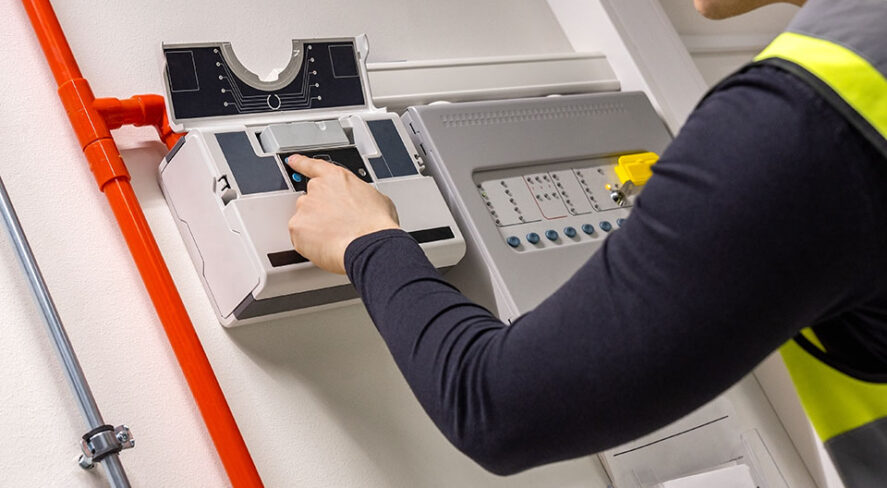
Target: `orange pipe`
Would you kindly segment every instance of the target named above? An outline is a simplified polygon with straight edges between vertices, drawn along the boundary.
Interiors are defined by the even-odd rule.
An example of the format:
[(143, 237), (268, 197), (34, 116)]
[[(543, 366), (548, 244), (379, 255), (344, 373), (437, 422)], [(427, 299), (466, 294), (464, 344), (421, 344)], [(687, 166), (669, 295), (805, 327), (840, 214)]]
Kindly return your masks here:
[(162, 96), (143, 95), (124, 100), (109, 98), (95, 99), (87, 81), (83, 78), (50, 3), (46, 0), (22, 0), (57, 83), (59, 95), (100, 189), (105, 193), (166, 333), (171, 346), (232, 484), (235, 488), (263, 486), (261, 480), (169, 272), (130, 184), (130, 177), (109, 130), (128, 124), (154, 126), (164, 143), (170, 148), (181, 135), (170, 130)]

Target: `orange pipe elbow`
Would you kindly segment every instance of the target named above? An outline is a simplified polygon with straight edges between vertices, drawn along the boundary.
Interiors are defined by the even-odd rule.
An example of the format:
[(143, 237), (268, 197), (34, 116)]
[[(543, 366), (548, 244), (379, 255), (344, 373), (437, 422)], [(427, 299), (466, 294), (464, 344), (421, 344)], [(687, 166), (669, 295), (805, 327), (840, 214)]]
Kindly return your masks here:
[(49, 1), (45, 0), (22, 0), (57, 83), (59, 96), (98, 185), (106, 196), (137, 267), (230, 481), (235, 488), (263, 486), (259, 475), (165, 263), (129, 181), (130, 176), (109, 131), (125, 125), (154, 126), (163, 142), (171, 148), (182, 135), (174, 133), (170, 127), (162, 97), (155, 95), (139, 95), (129, 99), (95, 98), (87, 81), (83, 78)]

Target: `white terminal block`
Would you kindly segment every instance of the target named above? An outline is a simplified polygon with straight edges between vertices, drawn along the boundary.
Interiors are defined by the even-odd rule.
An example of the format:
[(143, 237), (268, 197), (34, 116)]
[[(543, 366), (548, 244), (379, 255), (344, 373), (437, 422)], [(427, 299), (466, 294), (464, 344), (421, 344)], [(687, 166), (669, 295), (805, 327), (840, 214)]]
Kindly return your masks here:
[(397, 208), (402, 228), (412, 236), (437, 268), (448, 268), (458, 263), (465, 253), (465, 241), (433, 178), (421, 174), (422, 161), (398, 115), (372, 107), (365, 66), (367, 46), (365, 37), (294, 41), (291, 62), (273, 82), (263, 81), (242, 66), (228, 43), (163, 45), (169, 116), (175, 129), (189, 131), (160, 163), (159, 182), (189, 253), (221, 324), (233, 326), (356, 302), (359, 295), (346, 277), (322, 271), (294, 250), (287, 229), (298, 200), (307, 190), (307, 179), (287, 166), (284, 159), (295, 152), (341, 165), (388, 196)]

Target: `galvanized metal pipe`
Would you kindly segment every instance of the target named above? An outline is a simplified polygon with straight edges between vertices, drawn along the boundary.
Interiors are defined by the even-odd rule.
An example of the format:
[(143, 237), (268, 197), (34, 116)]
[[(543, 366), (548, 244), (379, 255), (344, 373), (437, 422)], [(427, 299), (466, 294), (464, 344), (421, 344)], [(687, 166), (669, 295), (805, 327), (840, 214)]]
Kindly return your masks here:
[[(82, 413), (90, 430), (105, 424), (100, 411), (71, 344), (29, 244), (3, 182), (0, 177), (0, 212), (18, 256), (44, 318), (54, 345), (59, 355), (68, 380), (73, 390)], [(102, 460), (109, 481), (114, 488), (129, 488), (130, 484), (117, 453), (109, 455)]]

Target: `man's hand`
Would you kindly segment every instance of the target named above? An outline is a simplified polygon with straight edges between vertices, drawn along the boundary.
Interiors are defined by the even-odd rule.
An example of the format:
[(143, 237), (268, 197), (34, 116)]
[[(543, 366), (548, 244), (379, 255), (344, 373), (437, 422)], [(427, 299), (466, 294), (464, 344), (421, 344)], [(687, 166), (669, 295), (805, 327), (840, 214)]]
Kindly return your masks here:
[(344, 168), (328, 162), (299, 155), (291, 155), (286, 162), (294, 170), (309, 178), (306, 193), (297, 199), (295, 213), (289, 222), (289, 232), (295, 250), (322, 269), (344, 275), (344, 256), (347, 246), (356, 238), (381, 230), (400, 228), (395, 207), (391, 200)]

